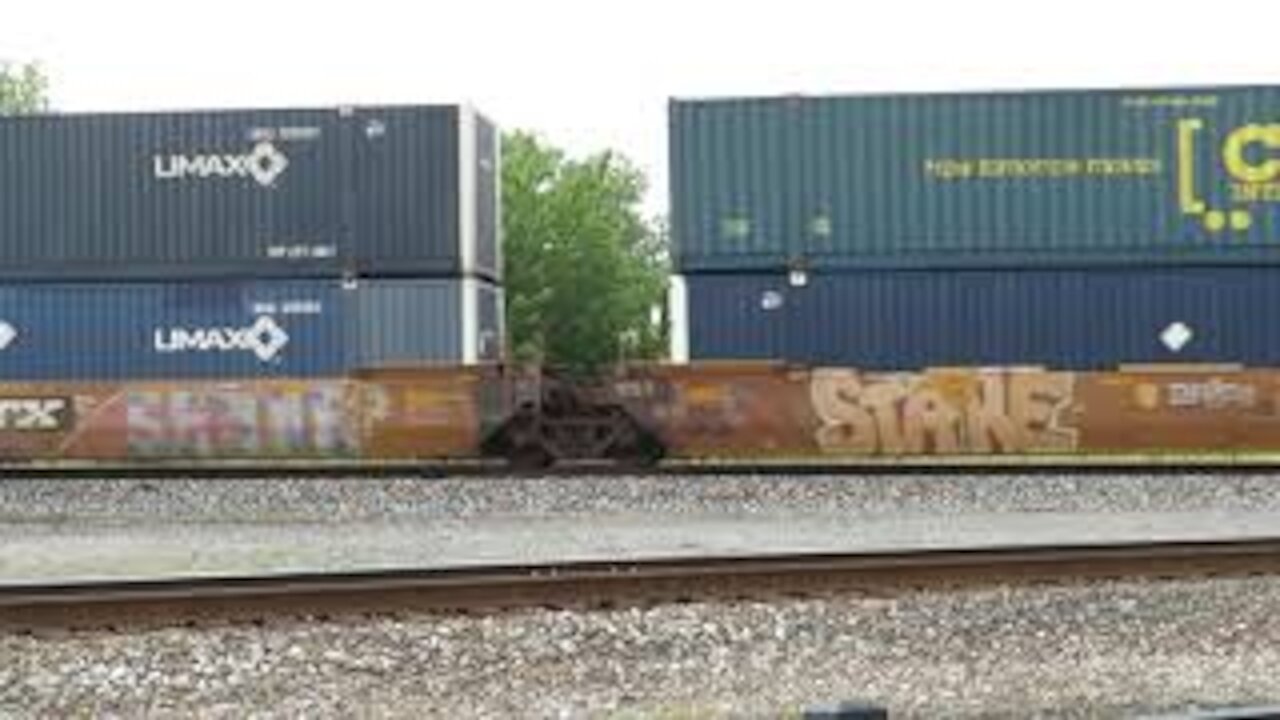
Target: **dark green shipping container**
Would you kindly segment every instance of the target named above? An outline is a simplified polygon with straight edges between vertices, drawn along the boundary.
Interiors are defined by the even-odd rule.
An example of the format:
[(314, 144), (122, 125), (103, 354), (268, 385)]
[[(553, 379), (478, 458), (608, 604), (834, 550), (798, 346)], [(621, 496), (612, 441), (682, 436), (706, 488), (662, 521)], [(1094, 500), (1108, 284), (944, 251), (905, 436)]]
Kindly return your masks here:
[(676, 264), (680, 272), (813, 268), (923, 267), (1006, 267), (1048, 265), (1235, 263), (1280, 262), (1280, 86), (935, 95), (806, 97), (672, 101), (670, 112), (672, 214)]

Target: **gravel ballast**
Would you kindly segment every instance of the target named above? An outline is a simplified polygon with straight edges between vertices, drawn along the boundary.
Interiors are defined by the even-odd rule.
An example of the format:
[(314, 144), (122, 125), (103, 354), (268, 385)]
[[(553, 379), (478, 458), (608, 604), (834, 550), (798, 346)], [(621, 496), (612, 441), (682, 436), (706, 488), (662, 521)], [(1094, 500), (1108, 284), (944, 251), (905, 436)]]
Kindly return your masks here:
[(605, 514), (535, 518), (524, 516), (327, 523), (172, 522), (79, 520), (54, 523), (0, 523), (0, 585), (181, 576), (224, 576), (472, 566), (787, 553), (866, 553), (951, 548), (1214, 541), (1225, 539), (1273, 539), (1280, 527), (1280, 512), (1214, 511), (1170, 513), (1056, 513), (890, 514), (852, 519), (838, 514), (795, 513), (728, 517), (714, 514)]
[(538, 479), (422, 479), (123, 480), (41, 479), (0, 481), (0, 584), (107, 578), (304, 572), (779, 552), (864, 552), (947, 547), (1268, 537), (1280, 526), (1280, 483), (1268, 476), (870, 476), (583, 477)]
[[(698, 604), (590, 613), (539, 611), (484, 618), (400, 617), (113, 633), (0, 637), (0, 718), (67, 715), (116, 716), (302, 717), (367, 715), (405, 717), (769, 717), (807, 705), (856, 698), (884, 703), (900, 717), (1114, 717), (1202, 704), (1275, 702), (1280, 694), (1280, 577), (1153, 583), (1113, 583), (727, 605)], [(614, 539), (640, 537), (645, 527), (707, 521), (815, 518), (811, 533), (838, 521), (856, 528), (872, 521), (951, 529), (1002, 515), (1022, 523), (1075, 512), (1086, 520), (1154, 512), (1199, 518), (1229, 534), (1249, 515), (1280, 513), (1280, 476), (1245, 472), (1138, 475), (964, 474), (870, 475), (400, 479), (0, 479), (0, 541), (30, 559), (40, 546), (62, 555), (58, 538), (80, 545), (90, 560), (133, 538), (166, 538), (169, 531), (227, 538), (222, 552), (256, 553), (271, 543), (248, 544), (297, 528), (344, 552), (357, 544), (347, 530), (361, 526), (403, 541), (426, 527), (454, 534), (458, 546), (473, 546), (474, 529), (506, 519), (551, 528), (558, 519), (585, 519), (609, 528)], [(153, 545), (145, 557), (194, 566), (180, 548)]]
[(1146, 583), (1126, 582), (921, 593), (892, 598), (846, 598), (724, 605), (697, 604), (586, 613), (538, 611), (480, 618), (419, 616), (159, 630), (130, 634), (84, 633), (46, 637), (0, 636), (0, 716), (62, 715), (262, 717), (773, 717), (813, 704), (856, 698), (887, 705), (896, 717), (1113, 717), (1227, 703), (1263, 704), (1280, 696), (1280, 579), (1251, 578)]
[(860, 516), (894, 513), (1084, 512), (1241, 511), (1280, 511), (1280, 475), (1244, 473), (1204, 473), (1170, 474), (972, 474), (751, 476), (741, 475), (596, 477), (411, 479), (92, 479), (6, 478), (0, 481), (0, 522), (94, 519), (124, 520), (143, 519), (177, 522), (345, 522), (354, 520), (461, 519), (482, 516), (547, 516), (618, 513), (685, 514), (821, 513)]

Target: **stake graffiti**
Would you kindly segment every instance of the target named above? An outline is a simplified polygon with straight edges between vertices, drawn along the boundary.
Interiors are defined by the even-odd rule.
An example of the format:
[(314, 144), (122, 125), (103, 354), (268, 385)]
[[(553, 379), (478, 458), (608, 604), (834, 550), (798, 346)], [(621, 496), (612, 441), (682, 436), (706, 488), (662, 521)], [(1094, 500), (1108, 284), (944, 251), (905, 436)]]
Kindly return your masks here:
[(919, 374), (864, 374), (848, 369), (820, 369), (813, 372), (810, 383), (810, 401), (819, 421), (815, 439), (822, 452), (867, 454), (968, 453), (1009, 453), (1033, 451), (1068, 451), (1076, 448), (1078, 435), (1072, 421), (1074, 377), (1068, 373), (964, 370), (936, 371)]

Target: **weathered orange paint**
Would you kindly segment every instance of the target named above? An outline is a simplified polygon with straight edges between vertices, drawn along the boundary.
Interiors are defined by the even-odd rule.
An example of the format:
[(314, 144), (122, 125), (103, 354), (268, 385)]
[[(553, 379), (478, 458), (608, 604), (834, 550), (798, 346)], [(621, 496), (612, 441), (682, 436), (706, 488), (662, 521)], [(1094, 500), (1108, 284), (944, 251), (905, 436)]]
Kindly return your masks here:
[(1229, 452), (1280, 451), (1280, 371), (1184, 367), (1105, 372), (1060, 372), (1034, 368), (944, 368), (902, 373), (866, 373), (850, 368), (799, 369), (770, 364), (719, 365), (636, 369), (623, 382), (646, 389), (644, 393), (621, 393), (631, 410), (666, 441), (671, 456), (688, 458), (759, 457), (836, 458), (840, 457), (1158, 452)]
[(498, 380), (475, 368), (420, 370), (408, 376), (391, 371), (347, 379), (202, 382), (71, 383), (0, 384), (0, 404), (6, 399), (61, 401), (65, 406), (51, 427), (48, 417), (43, 418), (45, 427), (20, 427), (17, 416), (0, 426), (0, 459), (11, 461), (38, 460), (102, 460), (306, 458), (385, 459), (452, 458), (475, 456), (486, 409), (482, 402), (484, 383)]
[(363, 455), (375, 459), (464, 458), (478, 455), (483, 432), (501, 421), (507, 411), (506, 384), (495, 369), (465, 368), (382, 370), (362, 374), (361, 434)]
[(813, 437), (817, 426), (807, 391), (808, 372), (766, 363), (703, 363), (685, 366), (644, 366), (629, 368), (624, 378), (614, 381), (615, 394), (635, 417), (661, 437), (669, 456), (687, 458), (810, 455), (815, 452)]
[[(866, 373), (847, 368), (797, 368), (765, 363), (716, 363), (687, 366), (650, 365), (621, 368), (604, 387), (606, 399), (619, 402), (663, 440), (669, 457), (680, 459), (913, 457), (1148, 452), (1280, 452), (1280, 370), (1178, 367), (1091, 373), (1058, 372), (1032, 368), (952, 368), (900, 373)], [(363, 371), (348, 378), (261, 381), (97, 383), (0, 383), (0, 460), (11, 462), (48, 460), (106, 461), (326, 458), (378, 461), (475, 458), (486, 432), (498, 426), (512, 407), (512, 376), (485, 367)]]

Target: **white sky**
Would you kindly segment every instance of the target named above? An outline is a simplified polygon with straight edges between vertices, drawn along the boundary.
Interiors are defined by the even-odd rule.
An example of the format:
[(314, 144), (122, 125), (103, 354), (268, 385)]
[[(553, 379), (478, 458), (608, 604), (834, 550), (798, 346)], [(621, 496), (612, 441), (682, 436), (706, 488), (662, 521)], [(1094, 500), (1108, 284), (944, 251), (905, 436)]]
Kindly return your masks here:
[(473, 101), (505, 127), (532, 129), (577, 153), (612, 147), (624, 151), (649, 172), (654, 184), (653, 210), (665, 209), (666, 99), (671, 96), (1189, 84), (1280, 82), (1280, 2), (1075, 0), (1056, 2), (877, 0), (872, 2), (659, 0), (625, 3), (602, 0), (452, 0), (448, 2), (220, 0), (216, 2), (9, 0), (0, 11), (0, 58), (42, 61), (52, 78), (54, 107), (61, 110), (92, 110)]

